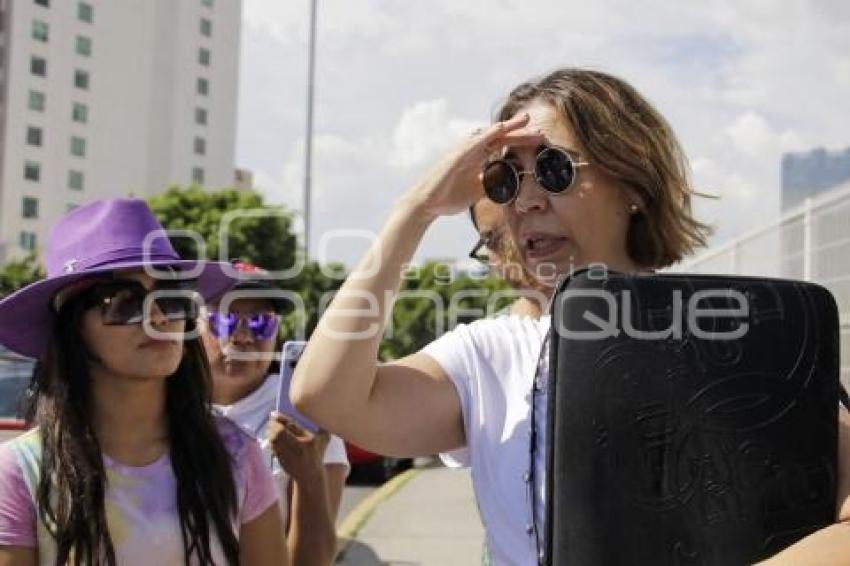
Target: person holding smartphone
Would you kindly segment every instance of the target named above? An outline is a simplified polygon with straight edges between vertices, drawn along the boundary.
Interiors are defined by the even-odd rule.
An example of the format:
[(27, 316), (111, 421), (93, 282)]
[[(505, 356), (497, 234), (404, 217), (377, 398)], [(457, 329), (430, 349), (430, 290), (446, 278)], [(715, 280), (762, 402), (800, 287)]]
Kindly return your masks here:
[(277, 339), (281, 312), (288, 306), (268, 281), (268, 272), (245, 262), (234, 262), (233, 267), (244, 277), (229, 294), (207, 308), (200, 329), (213, 379), (213, 400), (218, 411), (240, 425), (258, 440), (268, 466), (272, 469), (280, 495), (281, 511), (286, 527), (286, 543), (294, 564), (303, 565), (327, 565), (333, 563), (336, 552), (336, 518), (349, 467), (344, 445), (340, 438), (320, 430), (314, 434), (297, 425), (292, 418), (282, 414), (273, 414), (280, 385), (280, 376), (275, 367), (275, 355), (279, 350)]
[(81, 206), (60, 219), (51, 231), (46, 248), (47, 276), (0, 301), (0, 342), (10, 349), (38, 360), (31, 383), (30, 431), (0, 446), (0, 564), (11, 566), (43, 564), (252, 564), (274, 566), (288, 563), (273, 479), (254, 440), (235, 424), (211, 411), (211, 380), (202, 347), (194, 331), (200, 296), (209, 299), (225, 292), (234, 282), (223, 270), (223, 264), (181, 260), (144, 200), (111, 198)]

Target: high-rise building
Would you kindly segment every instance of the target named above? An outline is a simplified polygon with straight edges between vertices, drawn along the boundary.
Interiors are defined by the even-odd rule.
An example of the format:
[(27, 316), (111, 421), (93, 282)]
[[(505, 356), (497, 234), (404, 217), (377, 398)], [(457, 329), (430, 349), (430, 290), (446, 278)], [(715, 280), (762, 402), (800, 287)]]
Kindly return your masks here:
[(142, 197), (162, 191), (171, 184), (223, 187), (233, 185), (241, 0), (0, 0), (0, 263), (43, 245), (51, 225), (69, 209), (97, 198), (131, 195)]
[(791, 153), (783, 155), (782, 164), (782, 211), (786, 212), (802, 204), (806, 198), (813, 197), (819, 193), (837, 186), (850, 180), (850, 147), (840, 151), (830, 152), (823, 148), (819, 148), (803, 153)]

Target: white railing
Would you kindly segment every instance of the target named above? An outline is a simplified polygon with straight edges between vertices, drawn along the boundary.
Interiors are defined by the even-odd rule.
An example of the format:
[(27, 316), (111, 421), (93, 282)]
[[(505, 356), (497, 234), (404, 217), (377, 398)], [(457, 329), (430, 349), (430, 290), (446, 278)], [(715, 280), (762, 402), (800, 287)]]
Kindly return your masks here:
[(682, 272), (779, 277), (804, 280), (821, 284), (832, 292), (838, 304), (841, 334), (841, 374), (844, 385), (850, 387), (850, 184), (845, 184), (822, 195), (806, 200), (802, 206), (782, 216), (770, 224), (753, 230), (675, 266), (671, 271)]

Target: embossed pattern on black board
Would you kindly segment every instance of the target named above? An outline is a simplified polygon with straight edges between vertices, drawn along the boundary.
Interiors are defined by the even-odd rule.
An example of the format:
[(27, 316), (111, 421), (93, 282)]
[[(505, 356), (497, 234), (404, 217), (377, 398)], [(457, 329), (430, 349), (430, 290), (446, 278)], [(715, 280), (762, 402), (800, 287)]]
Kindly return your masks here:
[[(549, 564), (610, 565), (628, 564), (724, 566), (753, 563), (834, 521), (836, 489), (836, 447), (839, 376), (837, 311), (831, 294), (819, 286), (801, 282), (737, 277), (609, 274), (599, 279), (586, 272), (565, 281), (553, 306), (549, 426), (546, 547)], [(698, 309), (715, 309), (730, 314), (744, 299), (747, 309), (741, 316), (705, 316), (688, 319)], [(601, 328), (616, 330), (603, 337), (580, 339)], [(714, 339), (735, 334), (744, 324), (747, 331), (735, 339)], [(693, 303), (694, 294), (706, 291), (710, 296)]]

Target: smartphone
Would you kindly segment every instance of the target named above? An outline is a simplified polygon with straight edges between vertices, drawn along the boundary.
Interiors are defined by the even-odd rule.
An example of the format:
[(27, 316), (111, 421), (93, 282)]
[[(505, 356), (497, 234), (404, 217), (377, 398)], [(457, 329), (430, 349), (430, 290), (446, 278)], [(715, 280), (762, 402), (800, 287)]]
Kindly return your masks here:
[(319, 431), (319, 427), (302, 414), (297, 411), (290, 401), (289, 394), (293, 374), (296, 366), (306, 345), (305, 341), (286, 341), (282, 347), (282, 351), (280, 367), (280, 384), (277, 396), (276, 406), (276, 410), (290, 418), (299, 426), (315, 434)]

